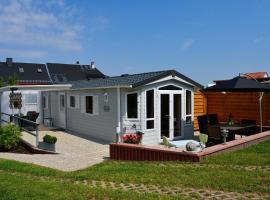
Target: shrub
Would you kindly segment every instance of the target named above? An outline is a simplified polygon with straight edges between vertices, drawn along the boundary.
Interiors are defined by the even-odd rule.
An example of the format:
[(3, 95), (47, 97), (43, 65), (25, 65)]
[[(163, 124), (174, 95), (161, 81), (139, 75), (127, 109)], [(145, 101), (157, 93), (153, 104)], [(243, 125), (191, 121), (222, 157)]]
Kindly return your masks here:
[(123, 135), (123, 141), (124, 143), (135, 144), (139, 144), (141, 142), (142, 136), (143, 135), (137, 134), (127, 134)]
[(43, 138), (43, 142), (51, 144), (55, 144), (57, 142), (57, 138), (54, 136), (53, 136), (46, 134)]
[(5, 150), (10, 150), (14, 148), (19, 144), (20, 140), (21, 132), (19, 127), (13, 124), (8, 124), (0, 128), (0, 147)]

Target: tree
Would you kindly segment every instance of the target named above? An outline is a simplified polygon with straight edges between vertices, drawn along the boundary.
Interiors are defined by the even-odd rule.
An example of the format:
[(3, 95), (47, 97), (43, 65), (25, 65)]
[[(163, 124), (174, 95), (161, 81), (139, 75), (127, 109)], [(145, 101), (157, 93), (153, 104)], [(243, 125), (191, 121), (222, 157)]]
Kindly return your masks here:
[(5, 86), (5, 83), (3, 77), (0, 77), (0, 88)]
[(14, 74), (8, 77), (8, 85), (12, 86), (13, 85), (17, 85), (18, 81), (16, 74)]

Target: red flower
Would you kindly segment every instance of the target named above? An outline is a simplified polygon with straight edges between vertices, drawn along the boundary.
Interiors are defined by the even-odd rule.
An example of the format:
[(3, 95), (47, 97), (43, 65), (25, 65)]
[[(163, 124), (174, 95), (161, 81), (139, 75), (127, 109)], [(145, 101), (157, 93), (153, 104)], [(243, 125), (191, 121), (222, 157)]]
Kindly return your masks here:
[(141, 142), (142, 136), (138, 134), (131, 133), (129, 134), (124, 134), (122, 137), (124, 143), (137, 144), (139, 144)]

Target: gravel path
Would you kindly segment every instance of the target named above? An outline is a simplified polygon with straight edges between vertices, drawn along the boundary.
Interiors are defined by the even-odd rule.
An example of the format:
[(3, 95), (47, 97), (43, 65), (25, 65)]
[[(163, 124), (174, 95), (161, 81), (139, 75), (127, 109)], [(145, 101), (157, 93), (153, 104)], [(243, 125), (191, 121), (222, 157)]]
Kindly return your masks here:
[[(6, 153), (0, 153), (0, 158), (4, 158), (14, 160), (35, 164), (47, 167), (53, 168), (64, 171), (73, 171), (83, 169), (93, 165), (101, 162), (109, 157), (109, 148), (108, 144), (106, 144), (85, 139), (65, 132), (59, 131), (40, 131), (40, 139), (46, 134), (48, 134), (56, 136), (58, 140), (56, 144), (56, 152), (60, 154), (50, 155), (52, 154), (34, 154), (30, 155), (28, 154)], [(35, 143), (35, 137), (32, 136), (26, 133), (23, 133), (23, 139), (30, 143), (34, 145)]]

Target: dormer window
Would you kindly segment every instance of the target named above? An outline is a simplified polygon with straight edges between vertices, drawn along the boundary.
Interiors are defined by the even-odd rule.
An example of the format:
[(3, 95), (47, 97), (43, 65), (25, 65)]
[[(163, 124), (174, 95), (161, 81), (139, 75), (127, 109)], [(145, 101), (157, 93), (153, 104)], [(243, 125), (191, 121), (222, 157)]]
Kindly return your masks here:
[(19, 67), (19, 72), (22, 73), (24, 72), (24, 68), (23, 67)]
[(40, 68), (38, 68), (37, 71), (38, 73), (42, 73), (42, 69)]

